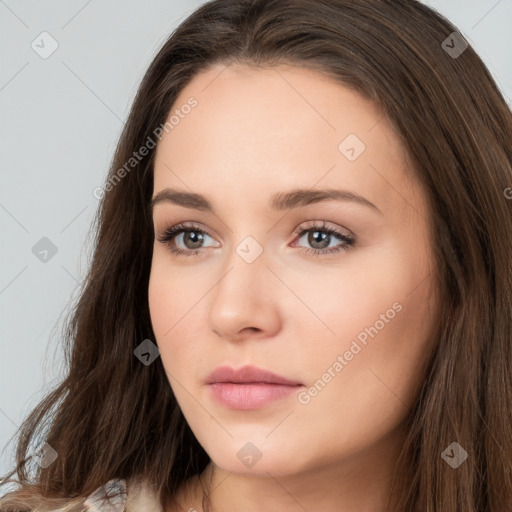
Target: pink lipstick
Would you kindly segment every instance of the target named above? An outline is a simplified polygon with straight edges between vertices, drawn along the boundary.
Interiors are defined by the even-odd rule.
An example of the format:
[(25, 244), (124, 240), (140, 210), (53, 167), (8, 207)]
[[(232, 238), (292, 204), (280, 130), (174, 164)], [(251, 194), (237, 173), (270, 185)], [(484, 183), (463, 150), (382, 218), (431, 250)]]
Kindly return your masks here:
[(244, 410), (258, 409), (277, 400), (283, 399), (295, 392), (303, 386), (300, 382), (294, 381), (263, 369), (248, 365), (236, 370), (228, 366), (221, 366), (209, 375), (206, 381), (215, 400), (226, 407), (233, 409)]

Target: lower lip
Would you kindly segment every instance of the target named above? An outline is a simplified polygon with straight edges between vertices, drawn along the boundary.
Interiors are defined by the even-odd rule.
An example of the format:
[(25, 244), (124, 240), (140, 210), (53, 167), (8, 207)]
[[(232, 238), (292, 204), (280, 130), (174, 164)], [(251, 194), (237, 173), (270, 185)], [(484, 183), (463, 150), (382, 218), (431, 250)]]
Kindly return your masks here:
[(303, 386), (297, 385), (289, 385), (258, 383), (237, 384), (235, 383), (214, 383), (209, 385), (212, 393), (216, 401), (229, 408), (241, 410), (246, 410), (257, 409), (267, 405), (273, 402), (287, 397)]

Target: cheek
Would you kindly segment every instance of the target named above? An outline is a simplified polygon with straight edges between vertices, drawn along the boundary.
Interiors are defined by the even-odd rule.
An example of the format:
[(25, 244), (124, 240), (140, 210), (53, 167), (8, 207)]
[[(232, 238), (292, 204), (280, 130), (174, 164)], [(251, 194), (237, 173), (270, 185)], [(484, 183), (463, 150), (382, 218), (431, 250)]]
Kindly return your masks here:
[[(424, 270), (427, 262), (419, 262), (417, 257), (404, 252), (400, 253), (400, 248), (390, 244), (389, 246), (377, 246), (347, 255), (342, 261), (338, 268), (326, 269), (321, 267), (305, 276), (287, 276), (288, 282), (292, 281), (294, 290), (299, 297), (303, 297), (309, 308), (329, 330), (322, 329), (326, 343), (322, 345), (337, 351), (350, 348), (351, 341), (357, 337), (363, 344), (377, 329), (379, 338), (394, 338), (399, 343), (400, 334), (411, 322), (413, 313), (421, 318), (422, 301), (425, 297), (425, 290), (419, 286), (420, 277), (429, 273)], [(316, 326), (322, 328), (321, 324), (316, 321)], [(409, 320), (404, 322), (406, 316)]]
[[(395, 429), (405, 418), (413, 404), (423, 378), (420, 369), (425, 361), (425, 353), (429, 343), (427, 325), (425, 321), (424, 301), (394, 294), (384, 295), (380, 307), (370, 309), (371, 313), (355, 318), (347, 314), (340, 316), (336, 325), (342, 332), (346, 327), (347, 336), (343, 336), (331, 347), (311, 356), (309, 360), (315, 363), (308, 373), (308, 389), (299, 399), (302, 409), (301, 414), (309, 430), (328, 436), (336, 431), (336, 450), (341, 450), (346, 454), (355, 453)], [(400, 296), (399, 304), (390, 302)], [(382, 312), (387, 322), (378, 318)], [(372, 308), (379, 302), (374, 297)], [(395, 304), (391, 314), (388, 306)]]
[(181, 272), (179, 267), (171, 266), (169, 256), (165, 254), (165, 250), (158, 246), (154, 251), (148, 289), (148, 300), (151, 319), (156, 339), (170, 339), (177, 325), (186, 320), (185, 315), (193, 303), (198, 301), (202, 292), (204, 295), (204, 286), (199, 281), (195, 282), (190, 272)]
[(153, 328), (157, 341), (163, 337), (165, 332), (171, 328), (175, 310), (176, 302), (176, 295), (167, 276), (162, 267), (154, 256), (151, 271), (148, 289), (148, 301), (151, 320)]
[(326, 433), (336, 430), (342, 439), (360, 439), (361, 443), (391, 429), (401, 421), (411, 407), (423, 378), (422, 369), (431, 340), (430, 334), (435, 318), (435, 297), (427, 260), (419, 253), (408, 252), (397, 247), (386, 249), (381, 247), (373, 253), (369, 251), (337, 280), (330, 280), (322, 297), (315, 295), (313, 303), (322, 318), (336, 334), (317, 346), (303, 361), (310, 387), (301, 398), (309, 423), (314, 424), (316, 417), (321, 417), (322, 428)]
[(188, 272), (180, 272), (180, 268), (172, 268), (165, 254), (155, 253), (153, 259), (148, 288), (148, 302), (152, 326), (165, 369), (173, 375), (184, 374), (187, 367), (202, 358), (202, 350), (197, 340), (205, 336), (200, 333), (200, 323), (197, 316), (204, 314), (203, 310), (205, 303), (204, 298), (209, 288), (204, 281)]

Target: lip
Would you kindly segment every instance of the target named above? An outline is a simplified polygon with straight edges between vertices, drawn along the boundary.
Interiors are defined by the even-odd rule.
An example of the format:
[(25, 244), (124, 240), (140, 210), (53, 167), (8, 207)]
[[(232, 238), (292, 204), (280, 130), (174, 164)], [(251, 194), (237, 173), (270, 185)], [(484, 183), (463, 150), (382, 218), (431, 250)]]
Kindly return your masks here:
[(248, 365), (237, 369), (226, 366), (221, 366), (215, 370), (207, 377), (206, 381), (214, 399), (221, 404), (231, 409), (248, 410), (261, 408), (277, 400), (284, 399), (304, 385), (258, 367)]
[(217, 383), (253, 383), (278, 384), (292, 386), (302, 385), (300, 382), (290, 380), (272, 372), (251, 365), (247, 365), (237, 369), (227, 366), (221, 366), (214, 370), (206, 379), (206, 383), (210, 384)]

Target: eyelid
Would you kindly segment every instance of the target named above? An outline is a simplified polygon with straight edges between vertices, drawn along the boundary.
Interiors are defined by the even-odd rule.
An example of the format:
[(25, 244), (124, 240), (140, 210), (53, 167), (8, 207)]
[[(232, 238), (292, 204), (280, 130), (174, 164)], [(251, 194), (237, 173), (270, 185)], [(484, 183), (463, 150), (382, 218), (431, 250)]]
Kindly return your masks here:
[[(352, 232), (342, 226), (330, 226), (328, 222), (324, 220), (312, 220), (300, 224), (292, 231), (296, 235), (300, 235), (307, 231), (312, 229), (325, 230), (330, 230), (338, 232), (348, 238), (355, 238)], [(161, 234), (159, 238), (164, 236), (172, 230), (173, 232), (177, 232), (181, 230), (186, 231), (188, 230), (201, 232), (206, 234), (212, 238), (216, 238), (210, 234), (209, 230), (201, 225), (201, 224), (194, 221), (185, 221), (163, 228), (160, 232)], [(321, 222), (321, 225), (317, 224)]]
[(155, 226), (155, 235), (159, 232), (162, 236), (171, 231), (176, 232), (180, 230), (187, 231), (198, 231), (203, 232), (211, 236), (209, 228), (204, 227), (201, 223), (193, 221), (183, 221), (185, 222), (171, 223), (165, 223), (161, 230), (157, 230)]
[(308, 231), (314, 229), (341, 232), (339, 233), (348, 238), (355, 238), (354, 234), (346, 228), (328, 222), (324, 220), (314, 220), (310, 221), (306, 221), (305, 223), (301, 223), (294, 231), (295, 234), (300, 234), (305, 231)]
[(184, 232), (191, 231), (203, 233), (211, 238), (216, 241), (215, 237), (210, 234), (208, 229), (204, 228), (200, 224), (193, 221), (188, 222), (181, 222), (164, 228), (160, 231), (160, 235), (157, 237), (158, 241), (165, 243), (165, 239), (171, 237), (168, 235), (172, 234), (172, 240)]

